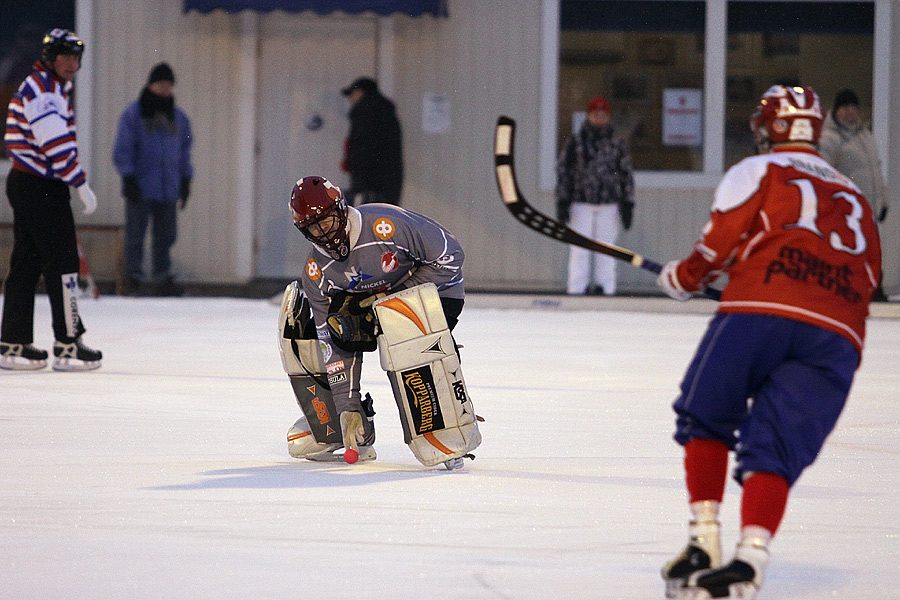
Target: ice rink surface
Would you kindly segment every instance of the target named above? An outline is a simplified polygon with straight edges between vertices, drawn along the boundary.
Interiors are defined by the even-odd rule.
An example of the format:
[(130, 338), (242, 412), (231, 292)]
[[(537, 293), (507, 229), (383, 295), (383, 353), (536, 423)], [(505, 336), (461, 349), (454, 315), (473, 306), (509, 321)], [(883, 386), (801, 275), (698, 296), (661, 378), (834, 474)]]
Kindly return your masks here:
[[(550, 297), (529, 300), (471, 295), (456, 332), (469, 391), (482, 422), (483, 443), (462, 471), (423, 468), (403, 443), (396, 407), (376, 354), (367, 357), (362, 386), (375, 397), (378, 461), (350, 466), (293, 460), (287, 455), (285, 433), (300, 413), (279, 358), (276, 341), (278, 307), (266, 300), (101, 298), (81, 301), (89, 345), (105, 352), (103, 368), (91, 373), (0, 372), (0, 599), (358, 599), (501, 600), (662, 599), (661, 565), (685, 545), (687, 516), (680, 449), (672, 440), (673, 417), (670, 406), (684, 370), (707, 323), (712, 302), (694, 301), (682, 312), (664, 312), (677, 304), (663, 299), (594, 299), (571, 306)], [(867, 350), (846, 409), (818, 460), (795, 485), (783, 525), (771, 547), (773, 558), (759, 600), (900, 600), (900, 317), (871, 319)], [(725, 548), (729, 554), (737, 538), (739, 486), (730, 481), (722, 516)], [(46, 297), (38, 297), (35, 343), (47, 349), (52, 343)]]

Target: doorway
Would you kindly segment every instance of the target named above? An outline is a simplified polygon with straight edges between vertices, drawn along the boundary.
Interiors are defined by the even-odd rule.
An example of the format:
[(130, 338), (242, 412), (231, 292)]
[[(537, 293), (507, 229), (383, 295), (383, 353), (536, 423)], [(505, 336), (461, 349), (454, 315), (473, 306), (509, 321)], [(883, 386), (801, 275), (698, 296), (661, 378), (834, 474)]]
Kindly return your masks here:
[(340, 171), (344, 140), (347, 134), (349, 104), (339, 91), (359, 76), (374, 76), (376, 69), (377, 19), (364, 17), (339, 18), (269, 13), (261, 20), (259, 62), (257, 194), (256, 201), (255, 269), (257, 278), (299, 278), (309, 245), (290, 222), (288, 205), (291, 188), (300, 177), (320, 174), (343, 188), (348, 184), (348, 177)]

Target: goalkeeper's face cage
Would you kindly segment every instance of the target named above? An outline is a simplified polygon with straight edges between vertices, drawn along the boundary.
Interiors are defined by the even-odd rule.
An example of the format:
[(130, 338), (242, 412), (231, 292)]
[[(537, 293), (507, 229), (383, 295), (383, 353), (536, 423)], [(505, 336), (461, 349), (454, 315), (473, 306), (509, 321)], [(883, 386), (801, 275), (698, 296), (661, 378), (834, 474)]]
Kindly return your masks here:
[(343, 261), (349, 257), (349, 234), (347, 230), (347, 208), (345, 199), (339, 187), (333, 185), (325, 178), (312, 176), (303, 178), (296, 183), (292, 191), (290, 203), (294, 224), (306, 239), (322, 249), (333, 259)]

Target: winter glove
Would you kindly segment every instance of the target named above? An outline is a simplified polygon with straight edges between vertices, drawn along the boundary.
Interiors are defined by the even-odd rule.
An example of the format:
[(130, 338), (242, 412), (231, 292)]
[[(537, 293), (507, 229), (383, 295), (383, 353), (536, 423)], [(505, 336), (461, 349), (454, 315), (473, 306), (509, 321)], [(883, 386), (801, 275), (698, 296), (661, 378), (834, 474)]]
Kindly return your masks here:
[(634, 202), (630, 201), (621, 201), (619, 204), (619, 213), (623, 227), (626, 231), (630, 230), (632, 223), (634, 206)]
[(570, 218), (570, 210), (568, 205), (561, 203), (557, 203), (557, 221), (562, 224), (567, 224)]
[(358, 447), (365, 437), (362, 416), (359, 412), (353, 411), (345, 411), (340, 413), (340, 423), (345, 451), (352, 449), (358, 453)]
[(692, 297), (692, 293), (684, 290), (679, 281), (677, 275), (677, 268), (680, 261), (671, 261), (663, 267), (657, 279), (657, 283), (662, 290), (670, 297), (681, 302), (687, 301)]
[(878, 215), (877, 220), (880, 223), (884, 222), (888, 212), (888, 206), (886, 205), (881, 208)]
[(139, 202), (141, 199), (141, 194), (137, 179), (134, 175), (127, 175), (122, 177), (122, 195), (128, 202)]
[(96, 196), (90, 187), (85, 183), (75, 189), (77, 189), (80, 199), (84, 205), (83, 212), (84, 215), (90, 215), (95, 212), (97, 205), (97, 201)]
[(183, 210), (186, 206), (190, 194), (191, 178), (187, 177), (183, 177), (181, 180), (180, 191), (179, 195), (180, 201), (180, 208)]

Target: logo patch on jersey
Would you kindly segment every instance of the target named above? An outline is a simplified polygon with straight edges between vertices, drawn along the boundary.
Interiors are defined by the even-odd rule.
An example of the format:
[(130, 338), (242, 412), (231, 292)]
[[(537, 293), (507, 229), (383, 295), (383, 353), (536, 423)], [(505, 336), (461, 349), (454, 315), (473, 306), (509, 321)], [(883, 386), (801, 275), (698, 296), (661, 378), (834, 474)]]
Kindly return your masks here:
[(352, 269), (344, 273), (345, 276), (348, 280), (349, 284), (347, 287), (351, 290), (355, 288), (362, 282), (366, 280), (371, 278), (373, 276), (363, 273), (359, 272), (356, 267), (352, 267)]
[(388, 273), (394, 271), (399, 265), (396, 252), (388, 252), (383, 255), (381, 260), (383, 272)]
[(322, 273), (317, 263), (314, 259), (309, 259), (306, 265), (306, 272), (308, 277), (312, 280), (317, 280), (321, 277)]
[(333, 385), (337, 383), (343, 382), (347, 380), (347, 376), (345, 372), (341, 372), (336, 374), (328, 376), (328, 381), (329, 385)]
[(395, 227), (392, 221), (386, 218), (378, 218), (373, 225), (373, 231), (377, 237), (383, 240), (387, 240), (394, 236), (395, 231)]
[(333, 374), (344, 369), (344, 364), (342, 360), (326, 365), (326, 370), (328, 374)]

